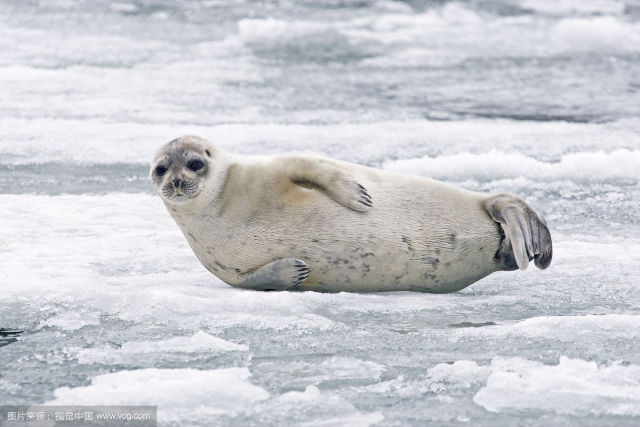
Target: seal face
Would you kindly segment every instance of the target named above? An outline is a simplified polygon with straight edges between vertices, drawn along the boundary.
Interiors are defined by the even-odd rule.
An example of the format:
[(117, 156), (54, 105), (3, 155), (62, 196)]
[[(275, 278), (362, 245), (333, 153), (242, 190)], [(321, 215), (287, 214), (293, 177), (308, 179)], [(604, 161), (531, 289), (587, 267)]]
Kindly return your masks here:
[(552, 258), (551, 238), (545, 219), (516, 197), (504, 194), (490, 195), (458, 189), (437, 181), (415, 176), (398, 174), (316, 156), (245, 157), (224, 153), (202, 138), (185, 135), (162, 146), (151, 163), (151, 179), (171, 215), (179, 226), (196, 256), (209, 271), (230, 285), (256, 290), (385, 291), (409, 290), (431, 292), (451, 292), (461, 289), (495, 271), (525, 269), (533, 259), (538, 268), (547, 268)]
[[(202, 181), (206, 178), (211, 151), (196, 143), (189, 143), (188, 139), (175, 139), (167, 144), (155, 157), (152, 165), (151, 178), (153, 183), (165, 202), (179, 205), (199, 194)], [(191, 138), (196, 142), (197, 138)]]

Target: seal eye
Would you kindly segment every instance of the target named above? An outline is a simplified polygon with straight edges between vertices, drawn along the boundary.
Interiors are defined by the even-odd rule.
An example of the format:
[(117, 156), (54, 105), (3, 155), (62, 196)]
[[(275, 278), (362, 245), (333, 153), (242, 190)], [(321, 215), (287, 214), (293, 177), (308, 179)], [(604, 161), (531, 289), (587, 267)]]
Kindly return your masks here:
[(158, 165), (155, 169), (154, 172), (157, 176), (163, 176), (167, 171), (167, 167), (162, 165)]
[(195, 159), (190, 161), (187, 164), (187, 168), (194, 172), (196, 172), (203, 168), (204, 167), (204, 163), (202, 161)]

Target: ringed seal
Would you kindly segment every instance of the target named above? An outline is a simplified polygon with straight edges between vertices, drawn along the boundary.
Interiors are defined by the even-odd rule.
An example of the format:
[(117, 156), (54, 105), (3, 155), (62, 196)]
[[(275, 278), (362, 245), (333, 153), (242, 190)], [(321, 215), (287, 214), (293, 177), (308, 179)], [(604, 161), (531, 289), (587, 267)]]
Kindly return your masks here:
[(532, 259), (538, 268), (548, 268), (552, 258), (551, 235), (544, 219), (520, 199), (506, 194), (490, 195), (459, 189), (431, 179), (390, 172), (316, 156), (293, 155), (269, 157), (238, 156), (223, 152), (205, 139), (193, 136), (183, 136), (161, 147), (152, 161), (151, 178), (170, 214), (179, 226), (198, 259), (211, 273), (232, 286), (257, 290), (372, 291), (393, 291), (408, 290), (440, 293), (457, 291), (495, 271), (525, 269)]

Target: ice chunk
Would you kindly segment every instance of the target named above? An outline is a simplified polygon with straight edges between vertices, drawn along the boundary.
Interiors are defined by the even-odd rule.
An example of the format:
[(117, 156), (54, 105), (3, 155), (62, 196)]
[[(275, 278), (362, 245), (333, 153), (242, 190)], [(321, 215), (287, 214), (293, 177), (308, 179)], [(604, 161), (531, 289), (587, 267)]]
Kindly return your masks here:
[(591, 18), (568, 18), (562, 20), (552, 28), (551, 33), (552, 42), (558, 50), (566, 52), (601, 51), (611, 54), (617, 52), (631, 52), (640, 50), (640, 25), (628, 23), (611, 16), (603, 16)]
[(171, 352), (180, 351), (188, 352), (207, 351), (244, 351), (249, 350), (247, 346), (236, 344), (208, 334), (202, 331), (200, 331), (193, 335), (188, 337), (178, 337), (160, 341), (136, 341), (124, 343), (120, 351), (131, 353), (142, 353), (160, 351), (167, 351)]
[(438, 364), (428, 370), (427, 382), (430, 391), (436, 392), (449, 391), (455, 388), (467, 388), (474, 384), (486, 381), (489, 371), (488, 366), (479, 366), (476, 362), (467, 360), (460, 360), (450, 364), (446, 363)]
[(638, 178), (638, 165), (640, 165), (640, 150), (619, 149), (609, 152), (598, 151), (594, 152), (578, 152), (563, 155), (559, 162), (546, 162), (515, 152), (511, 153), (494, 150), (487, 153), (477, 154), (466, 152), (448, 156), (414, 158), (385, 162), (383, 168), (391, 171), (418, 174), (438, 179), (453, 180), (475, 179), (481, 181), (495, 180), (503, 178), (528, 177), (543, 180), (603, 181), (623, 180), (637, 182)]
[(151, 368), (117, 372), (96, 376), (88, 386), (71, 388), (67, 387), (58, 388), (54, 392), (56, 398), (46, 403), (50, 405), (158, 405), (158, 418), (165, 422), (202, 418), (206, 419), (206, 415), (235, 414), (241, 413), (251, 408), (253, 404), (268, 398), (269, 394), (263, 389), (250, 383), (248, 379), (251, 375), (249, 368), (229, 368), (210, 370), (184, 369), (162, 369)]
[(77, 354), (78, 360), (82, 363), (93, 363), (97, 362), (106, 363), (122, 363), (129, 357), (149, 353), (175, 353), (180, 352), (189, 353), (193, 356), (196, 353), (204, 353), (213, 354), (234, 351), (248, 351), (248, 346), (238, 344), (213, 336), (202, 331), (199, 331), (193, 335), (186, 337), (176, 337), (165, 340), (153, 341), (129, 341), (122, 344), (120, 348), (116, 349), (112, 347), (102, 347), (85, 349), (81, 349)]
[(66, 311), (52, 317), (40, 323), (40, 327), (51, 326), (59, 327), (59, 328), (67, 330), (76, 330), (88, 325), (99, 325), (99, 312), (91, 312), (85, 309), (80, 308), (73, 311)]
[(562, 356), (557, 365), (548, 365), (520, 358), (494, 359), (489, 369), (491, 373), (486, 384), (474, 397), (474, 402), (492, 412), (540, 410), (580, 416), (595, 415), (617, 415), (640, 416), (640, 366), (615, 363), (607, 365), (599, 365), (595, 362), (569, 358)]
[(267, 419), (277, 424), (295, 424), (301, 420), (304, 425), (321, 426), (339, 426), (346, 425), (363, 427), (378, 423), (385, 418), (381, 412), (362, 412), (357, 409), (349, 401), (330, 391), (322, 391), (315, 386), (309, 385), (303, 392), (297, 391), (291, 391), (283, 394), (269, 402), (260, 402), (259, 411), (267, 415)]

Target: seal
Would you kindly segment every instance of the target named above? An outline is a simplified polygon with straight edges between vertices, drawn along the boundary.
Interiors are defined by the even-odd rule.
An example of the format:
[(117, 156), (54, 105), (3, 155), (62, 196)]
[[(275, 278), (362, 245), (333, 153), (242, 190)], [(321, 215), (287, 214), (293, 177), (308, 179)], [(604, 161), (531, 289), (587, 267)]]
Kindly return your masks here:
[(169, 212), (182, 231), (196, 256), (211, 273), (232, 286), (258, 290), (297, 290), (366, 292), (407, 290), (440, 293), (457, 291), (495, 271), (526, 269), (531, 259), (539, 269), (548, 267), (552, 258), (552, 240), (545, 220), (520, 199), (506, 194), (490, 195), (459, 189), (435, 180), (390, 172), (316, 156), (291, 155), (268, 157), (235, 155), (224, 152), (205, 139), (193, 136), (183, 136), (161, 147), (151, 163), (151, 179)]

